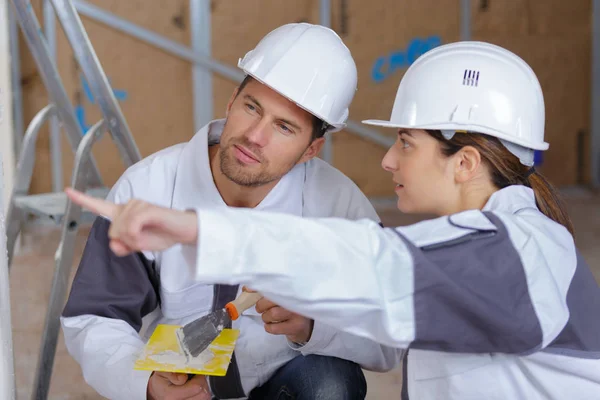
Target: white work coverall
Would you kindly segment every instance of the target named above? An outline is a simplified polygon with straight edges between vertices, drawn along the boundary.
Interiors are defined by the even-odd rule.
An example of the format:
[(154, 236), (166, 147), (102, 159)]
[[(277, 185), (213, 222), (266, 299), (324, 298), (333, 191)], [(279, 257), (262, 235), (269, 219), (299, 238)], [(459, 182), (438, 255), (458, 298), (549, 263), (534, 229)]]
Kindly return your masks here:
[(358, 223), (339, 219), (316, 220), (242, 210), (198, 210), (199, 232), (195, 278), (201, 282), (246, 284), (283, 306), (336, 328), (400, 348), (408, 348), (404, 398), (423, 400), (454, 399), (587, 400), (600, 399), (600, 291), (589, 268), (576, 250), (573, 239), (567, 229), (543, 215), (537, 208), (532, 189), (524, 186), (510, 186), (494, 193), (482, 210), (471, 210), (401, 228), (381, 228), (377, 223), (365, 220)]
[[(109, 221), (98, 217), (91, 232), (61, 321), (67, 349), (81, 366), (85, 380), (102, 395), (111, 399), (145, 399), (150, 372), (134, 370), (134, 363), (157, 324), (185, 324), (210, 312), (214, 298), (214, 286), (195, 282), (190, 271), (195, 263), (194, 251), (177, 246), (160, 253), (146, 252), (121, 258), (114, 255), (108, 248), (107, 233)], [(209, 164), (208, 145), (218, 141), (224, 125), (223, 119), (208, 124), (187, 143), (179, 144), (154, 154), (128, 169), (111, 190), (109, 199), (121, 204), (135, 197), (163, 206), (181, 210), (195, 208), (214, 210), (227, 208), (214, 183)], [(252, 308), (232, 324), (241, 331), (235, 353), (243, 389), (247, 395), (252, 389), (265, 383), (277, 369), (300, 354), (315, 354), (333, 356), (353, 361), (365, 368), (382, 371), (388, 370), (399, 364), (402, 354), (396, 349), (380, 345), (373, 341), (343, 332), (327, 324), (315, 323), (310, 341), (302, 347), (289, 343), (285, 336), (267, 334), (260, 315)], [(285, 176), (256, 208), (262, 212), (267, 211), (306, 217), (323, 217), (330, 216), (353, 219), (368, 218), (377, 223), (379, 219), (369, 201), (351, 180), (319, 158), (296, 166)], [(226, 252), (234, 256), (240, 249), (229, 247)], [(314, 283), (319, 286), (321, 275), (315, 275)], [(277, 258), (276, 249), (271, 249), (270, 254)]]

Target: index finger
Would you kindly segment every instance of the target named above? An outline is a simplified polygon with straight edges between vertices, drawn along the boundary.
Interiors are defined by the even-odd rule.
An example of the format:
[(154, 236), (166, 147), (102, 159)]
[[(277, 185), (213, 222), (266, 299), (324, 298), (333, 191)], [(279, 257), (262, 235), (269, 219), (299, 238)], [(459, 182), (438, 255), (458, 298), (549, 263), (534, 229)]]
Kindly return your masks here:
[(113, 219), (116, 215), (118, 209), (116, 204), (110, 202), (105, 200), (92, 197), (74, 189), (70, 188), (66, 188), (65, 192), (70, 199), (75, 203), (82, 207), (87, 209), (98, 215), (104, 216)]

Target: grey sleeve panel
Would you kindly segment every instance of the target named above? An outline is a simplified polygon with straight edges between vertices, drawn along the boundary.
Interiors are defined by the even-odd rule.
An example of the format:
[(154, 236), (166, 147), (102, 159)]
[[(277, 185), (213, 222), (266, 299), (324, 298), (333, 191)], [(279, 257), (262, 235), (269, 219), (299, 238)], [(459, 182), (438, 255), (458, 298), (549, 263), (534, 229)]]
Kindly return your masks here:
[(123, 320), (139, 332), (142, 325), (142, 317), (151, 312), (159, 305), (159, 277), (154, 267), (154, 262), (149, 260), (141, 253), (133, 254), (123, 257), (118, 257), (109, 249), (108, 231), (110, 224), (108, 220), (99, 217), (95, 220), (86, 244), (84, 252), (74, 279), (69, 298), (63, 311), (63, 317), (72, 317), (88, 314)]
[(450, 242), (419, 248), (398, 233), (411, 251), (414, 262), (414, 298), (415, 338), (411, 348), (449, 352), (486, 353), (495, 352), (518, 354), (531, 351), (542, 343), (542, 330), (530, 298), (524, 269), (521, 260), (510, 239), (506, 228), (499, 218), (490, 213), (485, 213), (486, 217), (497, 227), (497, 231), (479, 231)]
[(581, 254), (577, 251), (577, 266), (567, 294), (567, 304), (570, 316), (566, 326), (556, 339), (547, 347), (545, 351), (574, 357), (600, 359), (600, 289), (592, 273)]

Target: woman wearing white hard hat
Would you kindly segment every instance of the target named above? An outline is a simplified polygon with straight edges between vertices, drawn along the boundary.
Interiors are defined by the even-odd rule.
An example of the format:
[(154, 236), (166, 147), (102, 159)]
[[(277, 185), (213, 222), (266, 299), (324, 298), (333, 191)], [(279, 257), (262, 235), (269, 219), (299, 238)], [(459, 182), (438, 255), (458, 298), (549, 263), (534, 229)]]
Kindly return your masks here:
[(407, 350), (403, 398), (420, 399), (600, 399), (600, 290), (586, 264), (575, 248), (570, 220), (554, 189), (533, 167), (533, 152), (549, 148), (544, 141), (544, 104), (541, 88), (533, 71), (522, 59), (502, 48), (481, 42), (462, 42), (438, 47), (420, 57), (408, 70), (399, 87), (390, 121), (364, 122), (398, 129), (398, 140), (383, 159), (382, 166), (393, 175), (400, 210), (409, 213), (434, 213), (440, 217), (406, 227), (385, 229), (370, 221), (356, 222), (334, 219), (306, 219), (242, 210), (179, 212), (142, 205), (127, 208), (94, 201), (71, 192), (71, 198), (101, 213), (113, 216), (113, 250), (123, 253), (138, 249), (167, 247), (179, 241), (197, 247), (196, 279), (204, 282), (245, 283), (285, 307), (354, 334)]

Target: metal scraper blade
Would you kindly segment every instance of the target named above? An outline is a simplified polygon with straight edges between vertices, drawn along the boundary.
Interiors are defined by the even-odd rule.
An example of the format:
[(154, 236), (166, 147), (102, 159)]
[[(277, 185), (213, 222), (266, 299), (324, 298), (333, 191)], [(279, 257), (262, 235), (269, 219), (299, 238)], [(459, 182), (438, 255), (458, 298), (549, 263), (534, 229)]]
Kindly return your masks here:
[(231, 318), (225, 309), (220, 309), (193, 321), (178, 329), (176, 333), (179, 343), (186, 356), (196, 357), (208, 347), (231, 321)]

